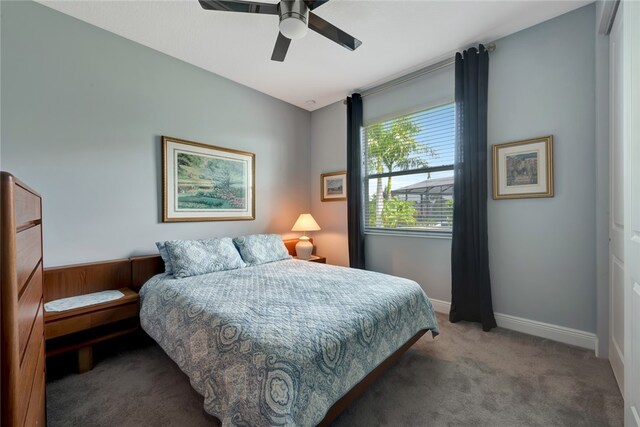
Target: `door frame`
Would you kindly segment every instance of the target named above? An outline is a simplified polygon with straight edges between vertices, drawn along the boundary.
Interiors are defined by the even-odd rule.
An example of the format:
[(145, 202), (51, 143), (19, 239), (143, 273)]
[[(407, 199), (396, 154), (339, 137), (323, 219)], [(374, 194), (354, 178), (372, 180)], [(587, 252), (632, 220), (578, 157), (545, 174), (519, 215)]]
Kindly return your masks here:
[(616, 18), (609, 27), (609, 101), (609, 168), (610, 174), (608, 199), (609, 203), (608, 234), (609, 239), (608, 252), (608, 295), (609, 299), (608, 328), (608, 356), (615, 378), (622, 394), (624, 391), (624, 319), (625, 308), (624, 285), (625, 256), (624, 249), (624, 231), (625, 227), (624, 210), (624, 177), (623, 173), (625, 165), (624, 154), (624, 119), (621, 114), (624, 110), (624, 66), (623, 61), (624, 53), (622, 12), (620, 8)]

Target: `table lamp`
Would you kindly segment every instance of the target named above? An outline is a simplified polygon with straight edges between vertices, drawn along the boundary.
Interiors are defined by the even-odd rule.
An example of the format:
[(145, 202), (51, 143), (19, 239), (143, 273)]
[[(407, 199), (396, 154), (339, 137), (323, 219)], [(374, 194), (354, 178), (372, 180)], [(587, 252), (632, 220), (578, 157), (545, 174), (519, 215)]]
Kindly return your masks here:
[(295, 247), (298, 259), (306, 260), (310, 259), (313, 249), (313, 244), (309, 241), (309, 237), (305, 235), (307, 231), (317, 231), (321, 229), (310, 213), (304, 213), (299, 216), (292, 229), (292, 231), (302, 231), (303, 233)]

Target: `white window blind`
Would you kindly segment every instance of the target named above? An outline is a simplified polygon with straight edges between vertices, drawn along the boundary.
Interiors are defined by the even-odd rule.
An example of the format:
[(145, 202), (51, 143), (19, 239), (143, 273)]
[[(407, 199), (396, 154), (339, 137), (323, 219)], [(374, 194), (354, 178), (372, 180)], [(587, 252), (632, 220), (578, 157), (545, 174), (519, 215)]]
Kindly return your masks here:
[(451, 233), (453, 217), (453, 173), (455, 130), (455, 103), (448, 103), (443, 105), (409, 114), (401, 115), (369, 124), (363, 129), (363, 142), (365, 166), (364, 183), (365, 231), (399, 231), (411, 233)]

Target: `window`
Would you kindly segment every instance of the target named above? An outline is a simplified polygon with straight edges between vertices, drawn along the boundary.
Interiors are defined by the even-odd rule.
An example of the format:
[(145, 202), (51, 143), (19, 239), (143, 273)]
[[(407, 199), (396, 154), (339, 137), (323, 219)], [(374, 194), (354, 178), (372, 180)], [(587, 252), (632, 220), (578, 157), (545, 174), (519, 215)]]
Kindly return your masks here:
[(455, 130), (455, 107), (453, 102), (444, 105), (370, 124), (364, 128), (363, 137), (365, 167), (364, 182), (365, 231), (377, 231), (417, 233), (451, 233), (453, 217), (453, 173)]

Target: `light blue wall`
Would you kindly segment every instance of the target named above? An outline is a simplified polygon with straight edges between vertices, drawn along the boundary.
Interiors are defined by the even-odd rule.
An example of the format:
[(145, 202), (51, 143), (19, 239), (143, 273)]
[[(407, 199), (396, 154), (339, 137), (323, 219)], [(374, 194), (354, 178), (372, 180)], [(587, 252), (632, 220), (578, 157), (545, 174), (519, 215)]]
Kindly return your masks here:
[(554, 173), (555, 197), (547, 199), (490, 200), (488, 207), (491, 269), (495, 311), (502, 313), (592, 332), (596, 327), (595, 220), (596, 177), (595, 170), (595, 7), (591, 5), (500, 40), (490, 62), (488, 140), (492, 144), (547, 135), (554, 135)]
[(395, 236), (367, 235), (365, 239), (366, 263), (366, 268), (372, 270), (408, 278), (414, 280), (421, 285), (430, 298), (449, 302), (451, 298), (451, 240), (444, 238), (430, 238)]
[[(46, 266), (116, 258), (155, 252), (154, 242), (161, 239), (188, 238), (263, 232), (288, 233), (299, 213), (310, 210), (309, 137), (310, 113), (35, 3), (29, 2), (2, 2), (1, 49), (2, 169), (10, 171), (42, 193), (44, 201), (44, 257)], [(256, 221), (182, 223), (160, 223), (161, 188), (160, 135), (165, 135), (248, 151), (256, 153)]]
[(396, 117), (403, 114), (408, 114), (452, 102), (454, 101), (454, 67), (450, 65), (438, 70), (434, 70), (426, 75), (415, 78), (391, 89), (368, 95), (364, 97), (363, 106), (363, 118), (364, 126)]
[(313, 112), (311, 119), (311, 163), (310, 168), (311, 190), (311, 207), (313, 216), (321, 227), (321, 231), (310, 233), (313, 237), (317, 253), (327, 257), (327, 262), (334, 265), (349, 266), (347, 226), (347, 202), (341, 201), (321, 202), (320, 174), (346, 170), (346, 142), (347, 110), (344, 102), (340, 101)]
[[(490, 56), (488, 145), (554, 134), (555, 198), (489, 201), (489, 242), (494, 308), (496, 312), (591, 332), (596, 331), (595, 214), (596, 203), (595, 146), (595, 7), (590, 5), (496, 41), (498, 49)], [(367, 268), (413, 279), (419, 282), (432, 298), (450, 301), (450, 240), (404, 237), (366, 236)]]

